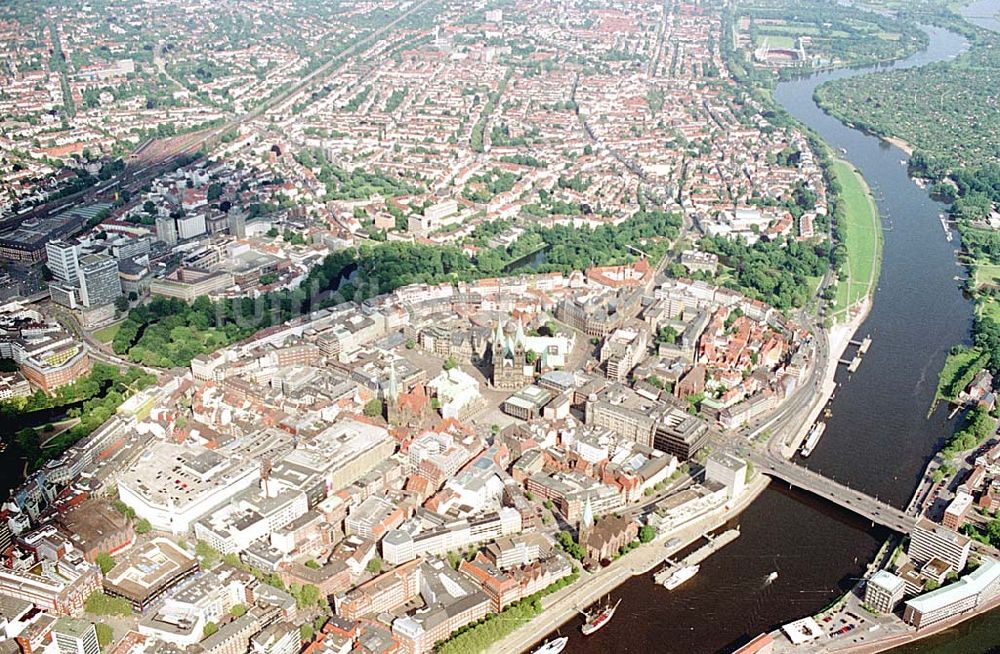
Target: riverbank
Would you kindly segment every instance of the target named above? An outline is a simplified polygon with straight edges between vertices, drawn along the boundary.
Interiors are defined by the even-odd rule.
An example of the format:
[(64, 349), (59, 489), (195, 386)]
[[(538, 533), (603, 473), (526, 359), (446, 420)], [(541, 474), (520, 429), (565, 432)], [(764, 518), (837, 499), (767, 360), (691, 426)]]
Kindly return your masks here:
[(816, 644), (815, 649), (809, 645), (781, 647), (775, 648), (775, 654), (807, 654), (811, 651), (817, 654), (877, 654), (915, 643), (942, 633), (972, 619), (980, 616), (1000, 607), (1000, 596), (997, 596), (976, 609), (938, 622), (922, 629), (907, 627), (905, 632), (883, 633), (875, 632), (876, 638), (863, 642), (847, 642), (841, 643), (826, 641)]
[(915, 148), (902, 138), (889, 136), (881, 136), (880, 138), (884, 141), (896, 147), (906, 153), (908, 157), (912, 157)]
[[(649, 573), (668, 556), (689, 546), (708, 533), (722, 526), (742, 513), (767, 487), (769, 480), (764, 474), (757, 474), (731, 508), (721, 508), (663, 535), (623, 556), (607, 567), (591, 574), (584, 572), (578, 582), (542, 599), (544, 612), (535, 619), (486, 649), (486, 654), (508, 654), (527, 651), (547, 634), (559, 628), (577, 616), (581, 612), (632, 577)], [(679, 544), (669, 549), (664, 548), (665, 543), (675, 537)], [(635, 608), (622, 605), (621, 610), (629, 611)]]
[(824, 370), (819, 376), (818, 388), (813, 402), (806, 418), (790, 438), (780, 443), (781, 455), (787, 459), (792, 458), (801, 446), (812, 426), (820, 417), (823, 410), (832, 399), (837, 387), (835, 378), (839, 362), (851, 340), (869, 315), (872, 305), (870, 297), (866, 297), (852, 310), (848, 312), (850, 316), (846, 322), (834, 324), (827, 334), (829, 352)]
[(855, 166), (844, 160), (837, 158), (831, 163), (829, 172), (838, 187), (837, 201), (843, 207), (844, 219), (842, 239), (847, 252), (847, 259), (844, 265), (848, 278), (838, 284), (833, 313), (834, 318), (872, 295), (880, 270), (883, 246), (882, 227), (877, 206), (869, 186)]

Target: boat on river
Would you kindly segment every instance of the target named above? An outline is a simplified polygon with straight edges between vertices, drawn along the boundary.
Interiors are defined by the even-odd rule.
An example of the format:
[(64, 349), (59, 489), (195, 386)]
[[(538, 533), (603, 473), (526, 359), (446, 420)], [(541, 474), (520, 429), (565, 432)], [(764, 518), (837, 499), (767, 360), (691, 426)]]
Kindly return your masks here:
[(568, 637), (563, 636), (546, 642), (540, 647), (535, 650), (532, 654), (558, 654), (564, 650), (568, 641)]
[(587, 619), (581, 629), (584, 635), (590, 635), (607, 625), (610, 621), (621, 602), (621, 598), (613, 605), (607, 604), (595, 614), (585, 614)]
[(811, 454), (825, 430), (826, 426), (826, 422), (817, 422), (810, 431), (801, 449), (801, 454), (803, 457), (807, 457)]
[(690, 579), (698, 573), (700, 569), (700, 565), (695, 565), (682, 567), (665, 580), (662, 585), (668, 590), (673, 590), (681, 585)]

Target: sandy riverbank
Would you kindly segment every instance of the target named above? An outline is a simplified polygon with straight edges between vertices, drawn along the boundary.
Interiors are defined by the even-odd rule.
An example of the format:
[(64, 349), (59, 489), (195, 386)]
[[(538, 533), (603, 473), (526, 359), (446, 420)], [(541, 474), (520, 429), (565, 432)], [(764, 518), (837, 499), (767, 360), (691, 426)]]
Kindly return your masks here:
[[(659, 537), (653, 541), (630, 552), (607, 567), (592, 574), (584, 574), (579, 581), (543, 599), (544, 610), (542, 614), (487, 649), (485, 654), (511, 654), (527, 651), (547, 634), (573, 619), (580, 612), (634, 576), (648, 573), (659, 565), (667, 556), (688, 546), (740, 514), (763, 492), (769, 482), (765, 475), (757, 474), (731, 508), (721, 508)], [(678, 539), (679, 544), (668, 551), (663, 545), (672, 538)], [(630, 610), (623, 605), (623, 610)]]
[(895, 146), (911, 157), (914, 151), (914, 147), (907, 142), (900, 138), (896, 137), (881, 136), (880, 138), (891, 145)]

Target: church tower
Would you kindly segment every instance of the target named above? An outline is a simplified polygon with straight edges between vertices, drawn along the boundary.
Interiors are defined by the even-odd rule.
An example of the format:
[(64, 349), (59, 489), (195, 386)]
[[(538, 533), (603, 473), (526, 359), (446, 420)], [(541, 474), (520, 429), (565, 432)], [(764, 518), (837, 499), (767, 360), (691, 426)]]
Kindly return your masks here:
[(588, 541), (594, 525), (594, 518), (592, 504), (588, 495), (583, 511), (578, 532), (578, 541), (580, 545), (584, 545)]

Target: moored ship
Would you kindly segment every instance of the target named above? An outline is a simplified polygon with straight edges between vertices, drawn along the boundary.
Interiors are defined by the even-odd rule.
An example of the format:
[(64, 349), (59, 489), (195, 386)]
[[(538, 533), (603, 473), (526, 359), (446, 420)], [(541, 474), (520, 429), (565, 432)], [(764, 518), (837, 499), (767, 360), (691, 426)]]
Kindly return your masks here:
[(546, 642), (532, 653), (535, 654), (558, 654), (562, 652), (568, 642), (568, 637), (563, 636)]
[(690, 579), (697, 574), (700, 569), (700, 565), (692, 565), (683, 567), (676, 571), (667, 579), (663, 583), (664, 588), (668, 590), (673, 590)]
[(826, 426), (826, 422), (817, 422), (810, 431), (802, 447), (801, 454), (804, 457), (808, 457), (812, 452), (821, 437), (825, 431)]
[(609, 623), (621, 601), (620, 598), (614, 605), (606, 604), (600, 611), (593, 615), (589, 614), (585, 614), (587, 619), (581, 629), (584, 635), (590, 635), (603, 627)]

